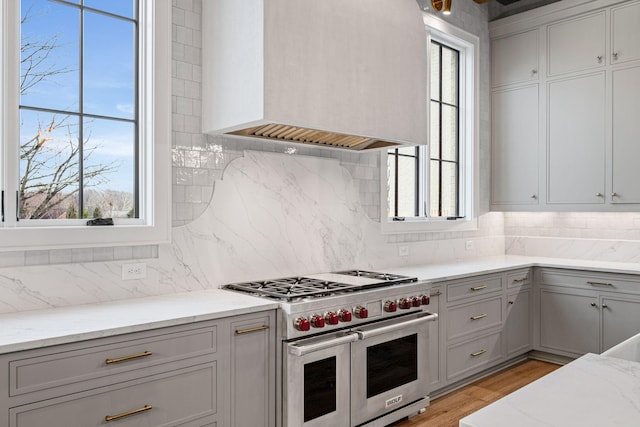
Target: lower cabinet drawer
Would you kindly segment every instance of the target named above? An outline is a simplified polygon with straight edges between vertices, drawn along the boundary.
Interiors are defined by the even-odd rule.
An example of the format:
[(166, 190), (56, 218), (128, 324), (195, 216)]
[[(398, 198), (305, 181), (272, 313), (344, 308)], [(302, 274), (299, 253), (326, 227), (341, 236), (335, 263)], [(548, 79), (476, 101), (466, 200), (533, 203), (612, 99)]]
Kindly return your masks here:
[(448, 311), (447, 328), (447, 338), (450, 340), (474, 333), (494, 327), (499, 327), (503, 322), (503, 300), (502, 296), (495, 298), (452, 308)]
[(471, 374), (473, 371), (488, 367), (491, 363), (498, 362), (503, 356), (502, 332), (498, 332), (461, 343), (447, 348), (447, 379), (453, 379)]
[[(115, 383), (115, 375), (148, 368), (216, 352), (217, 348), (217, 326), (210, 326), (186, 329), (182, 327), (169, 330), (153, 331), (117, 337), (120, 341), (104, 345), (105, 339), (80, 344), (66, 345), (16, 354), (17, 358), (9, 361), (10, 396), (17, 396), (30, 393), (36, 394), (32, 400), (42, 400), (56, 396), (46, 390), (57, 388), (57, 393), (71, 393), (81, 391), (72, 385), (92, 380), (91, 389)], [(166, 367), (161, 367), (160, 372), (167, 371)], [(62, 391), (61, 386), (70, 386)], [(89, 388), (83, 384), (83, 389)]]
[(10, 409), (10, 427), (85, 427), (109, 425), (120, 427), (160, 427), (179, 426), (196, 427), (216, 425), (216, 414), (218, 410), (217, 364), (213, 362), (154, 376), (146, 380), (131, 381), (114, 386), (17, 407)]

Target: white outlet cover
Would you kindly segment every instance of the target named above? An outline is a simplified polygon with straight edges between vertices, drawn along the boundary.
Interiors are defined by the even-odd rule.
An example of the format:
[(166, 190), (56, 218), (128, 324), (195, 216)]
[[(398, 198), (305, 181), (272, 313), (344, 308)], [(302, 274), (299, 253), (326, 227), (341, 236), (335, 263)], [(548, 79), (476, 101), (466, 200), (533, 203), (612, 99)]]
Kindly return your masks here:
[(132, 280), (145, 278), (147, 273), (146, 268), (146, 263), (128, 263), (122, 265), (122, 280)]

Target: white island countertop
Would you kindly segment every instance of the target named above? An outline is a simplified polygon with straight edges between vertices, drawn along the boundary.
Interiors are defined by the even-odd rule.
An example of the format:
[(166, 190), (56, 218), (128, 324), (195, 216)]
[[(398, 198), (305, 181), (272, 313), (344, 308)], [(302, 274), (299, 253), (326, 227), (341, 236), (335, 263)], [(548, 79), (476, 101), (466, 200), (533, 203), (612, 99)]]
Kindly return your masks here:
[(5, 314), (0, 314), (0, 354), (122, 334), (215, 319), (278, 308), (278, 303), (233, 292), (215, 289), (157, 296), (110, 302), (72, 306)]
[(601, 427), (636, 427), (640, 425), (640, 363), (594, 354), (588, 354), (460, 420), (459, 427)]

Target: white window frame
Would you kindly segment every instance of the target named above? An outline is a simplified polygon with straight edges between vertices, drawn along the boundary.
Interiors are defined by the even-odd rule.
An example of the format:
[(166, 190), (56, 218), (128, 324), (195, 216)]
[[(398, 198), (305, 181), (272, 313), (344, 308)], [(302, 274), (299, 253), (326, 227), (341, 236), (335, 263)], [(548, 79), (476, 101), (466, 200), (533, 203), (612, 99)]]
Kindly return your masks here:
[(64, 220), (67, 225), (51, 220), (16, 220), (16, 193), (19, 174), (17, 158), (18, 144), (11, 145), (6, 141), (19, 141), (19, 79), (20, 47), (16, 40), (20, 40), (20, 0), (0, 0), (0, 21), (2, 25), (0, 39), (2, 99), (0, 105), (0, 188), (5, 191), (4, 204), (5, 222), (0, 224), (0, 251), (94, 247), (165, 243), (170, 241), (171, 231), (170, 215), (171, 205), (171, 21), (172, 4), (168, 1), (140, 0), (139, 32), (140, 82), (139, 94), (140, 106), (140, 212), (139, 219), (114, 219), (115, 226), (91, 227), (85, 225), (86, 220), (72, 221)]
[[(460, 215), (464, 219), (448, 220), (441, 218), (417, 217), (408, 217), (403, 221), (392, 221), (388, 214), (387, 191), (388, 155), (386, 150), (381, 150), (381, 231), (386, 234), (399, 233), (458, 231), (478, 230), (478, 225), (479, 161), (479, 38), (448, 23), (430, 14), (423, 14), (427, 35), (427, 46), (430, 50), (432, 40), (442, 43), (460, 52), (460, 81), (459, 88), (460, 106), (459, 113), (460, 167), (459, 174), (460, 196)], [(421, 188), (426, 188), (428, 172), (426, 169), (420, 172)], [(427, 115), (426, 119), (429, 126), (430, 102), (427, 107)], [(427, 99), (431, 100), (429, 83), (427, 89)], [(430, 76), (430, 61), (428, 61), (427, 70)], [(427, 149), (422, 154), (428, 160)], [(428, 200), (425, 189), (424, 198)]]

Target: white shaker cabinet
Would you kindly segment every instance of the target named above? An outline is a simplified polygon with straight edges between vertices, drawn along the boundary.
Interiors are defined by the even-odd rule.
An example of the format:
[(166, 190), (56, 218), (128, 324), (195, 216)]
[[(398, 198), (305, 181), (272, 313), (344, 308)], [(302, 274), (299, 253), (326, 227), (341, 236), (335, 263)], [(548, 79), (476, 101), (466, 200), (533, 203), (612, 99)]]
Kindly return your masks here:
[(491, 64), (492, 74), (491, 81), (492, 87), (517, 83), (523, 83), (537, 80), (539, 71), (539, 56), (538, 29), (529, 31), (492, 40), (491, 45)]
[[(612, 178), (611, 203), (640, 203), (640, 163), (640, 65), (636, 67), (617, 69), (612, 72), (613, 97), (612, 146)], [(637, 43), (640, 47), (640, 34)]]
[(605, 11), (595, 13), (547, 26), (548, 76), (555, 76), (571, 72), (601, 68), (606, 64), (606, 26)]
[(499, 90), (492, 93), (492, 193), (492, 205), (537, 205), (539, 198), (539, 103), (538, 84), (521, 87), (517, 87)]
[(548, 190), (547, 203), (578, 204), (604, 204), (605, 166), (605, 73), (599, 73), (559, 80), (548, 83), (548, 122), (547, 185)]
[(612, 8), (611, 13), (611, 64), (619, 64), (640, 59), (640, 2), (633, 2), (624, 4), (618, 7)]

